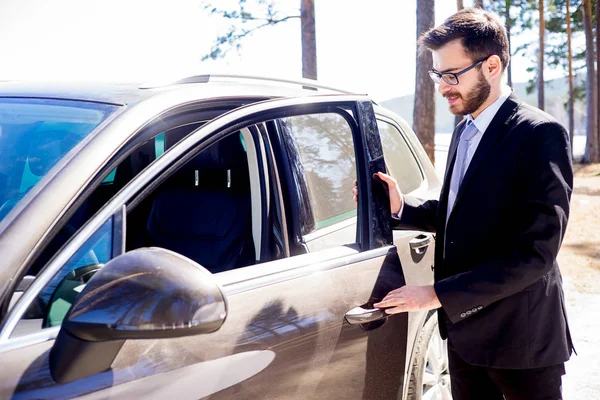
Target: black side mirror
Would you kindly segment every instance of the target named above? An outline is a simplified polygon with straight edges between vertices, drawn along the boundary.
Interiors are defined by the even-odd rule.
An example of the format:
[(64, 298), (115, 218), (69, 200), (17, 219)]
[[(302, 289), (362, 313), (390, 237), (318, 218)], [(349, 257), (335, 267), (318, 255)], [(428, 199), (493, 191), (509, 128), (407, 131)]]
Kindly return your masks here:
[(174, 252), (157, 248), (149, 248), (131, 251), (110, 261), (91, 278), (76, 300), (64, 319), (60, 332), (50, 353), (50, 371), (55, 382), (65, 383), (101, 372), (109, 368), (126, 339), (151, 339), (179, 337), (214, 332), (220, 328), (226, 318), (226, 301), (212, 274), (194, 262)]

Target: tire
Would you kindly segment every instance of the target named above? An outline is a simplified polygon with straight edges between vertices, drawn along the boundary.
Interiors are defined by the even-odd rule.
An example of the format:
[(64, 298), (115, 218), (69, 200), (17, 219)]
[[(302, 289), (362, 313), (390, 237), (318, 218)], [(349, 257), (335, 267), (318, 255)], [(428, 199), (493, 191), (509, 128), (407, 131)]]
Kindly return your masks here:
[(421, 330), (415, 346), (415, 351), (412, 364), (407, 396), (407, 400), (452, 400), (450, 385), (450, 378), (448, 366), (448, 358), (446, 341), (442, 340), (439, 332), (438, 325), (437, 314), (433, 313), (429, 317)]

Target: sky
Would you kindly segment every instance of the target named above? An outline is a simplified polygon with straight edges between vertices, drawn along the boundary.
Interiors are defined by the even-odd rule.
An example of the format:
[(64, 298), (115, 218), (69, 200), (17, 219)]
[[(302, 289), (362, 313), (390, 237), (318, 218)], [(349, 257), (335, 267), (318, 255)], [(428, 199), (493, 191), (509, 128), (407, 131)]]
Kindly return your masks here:
[[(300, 19), (293, 19), (279, 25), (263, 29), (242, 41), (240, 51), (232, 51), (223, 59), (201, 62), (202, 57), (209, 52), (218, 34), (226, 32), (230, 22), (209, 14), (202, 8), (203, 0), (19, 0), (0, 0), (0, 80), (24, 79), (32, 80), (151, 81), (207, 73), (225, 73), (292, 78), (301, 78)], [(414, 92), (416, 41), (416, 0), (315, 0), (318, 78), (322, 84), (369, 95), (377, 102)], [(436, 25), (456, 11), (456, 0), (436, 0)], [(513, 82), (529, 80), (526, 69), (532, 62), (522, 57), (513, 57)], [(278, 7), (291, 13), (298, 12), (299, 0), (278, 0)], [(219, 0), (216, 4), (235, 4), (235, 0)], [(558, 74), (547, 71), (546, 80)], [(470, 0), (465, 0), (465, 6), (470, 6)]]

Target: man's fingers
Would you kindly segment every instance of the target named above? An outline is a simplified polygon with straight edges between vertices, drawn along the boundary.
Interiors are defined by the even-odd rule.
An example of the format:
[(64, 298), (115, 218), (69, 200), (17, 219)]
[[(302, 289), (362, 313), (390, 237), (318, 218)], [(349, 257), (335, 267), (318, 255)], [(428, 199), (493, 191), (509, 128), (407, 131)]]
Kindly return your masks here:
[(394, 184), (396, 183), (395, 179), (391, 176), (382, 172), (377, 172), (377, 174), (376, 174), (379, 178), (383, 180), (387, 183), (390, 184)]
[(403, 287), (400, 287), (389, 292), (382, 300), (383, 301), (388, 300), (394, 298), (403, 298)]
[(387, 308), (389, 309), (384, 310), (386, 314), (396, 314), (409, 311), (403, 306), (398, 306), (400, 307)]
[(401, 298), (393, 297), (389, 297), (391, 298), (385, 298), (381, 301), (377, 303), (374, 304), (375, 307), (380, 308), (393, 307), (405, 304), (405, 299)]

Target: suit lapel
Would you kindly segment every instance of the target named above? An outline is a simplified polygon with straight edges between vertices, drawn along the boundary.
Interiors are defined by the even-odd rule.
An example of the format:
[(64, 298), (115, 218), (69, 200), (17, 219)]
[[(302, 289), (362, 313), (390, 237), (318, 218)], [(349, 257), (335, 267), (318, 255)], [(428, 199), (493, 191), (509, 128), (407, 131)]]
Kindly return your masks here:
[[(469, 165), (461, 184), (454, 205), (454, 209), (462, 196), (468, 188), (472, 179), (486, 155), (502, 138), (505, 134), (509, 123), (520, 104), (520, 102), (513, 92), (500, 108), (486, 130)], [(445, 180), (449, 182), (450, 178)]]

